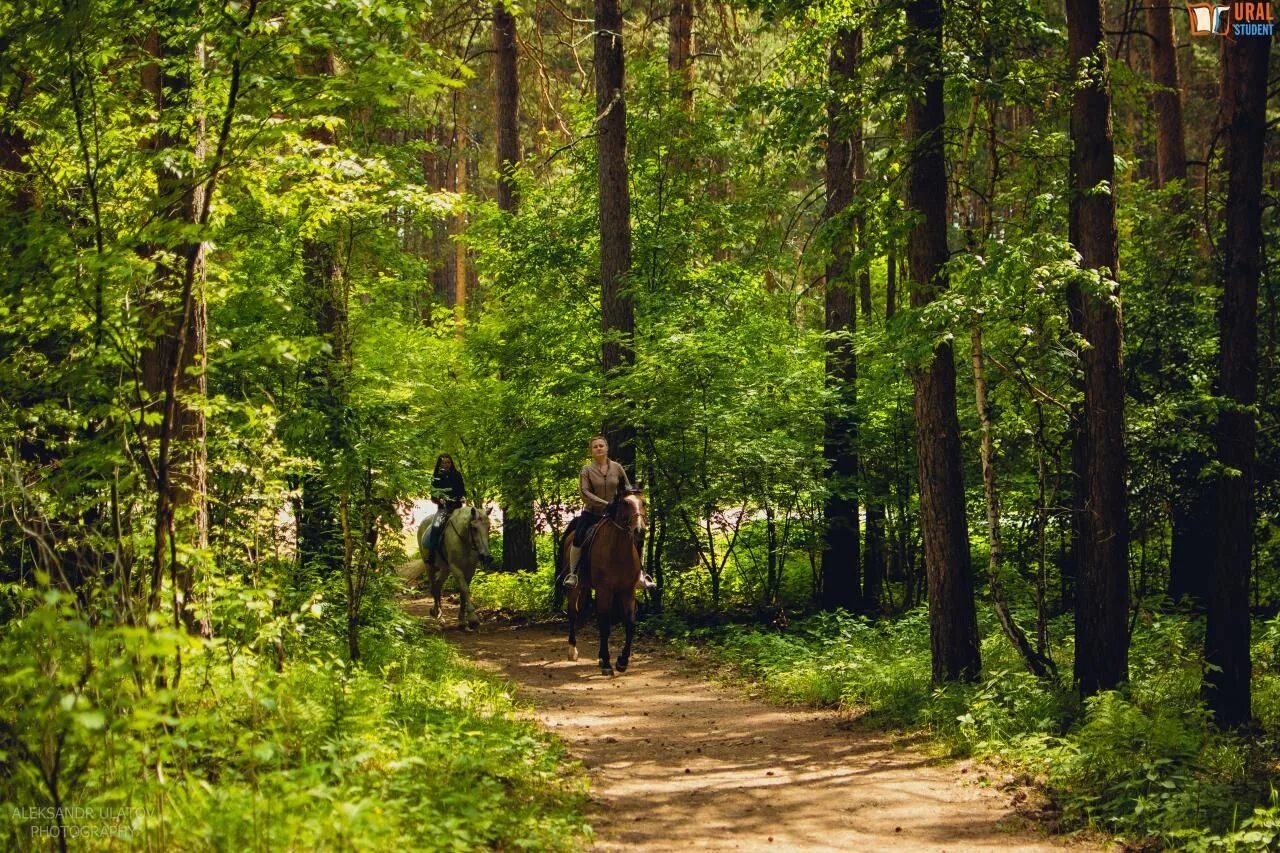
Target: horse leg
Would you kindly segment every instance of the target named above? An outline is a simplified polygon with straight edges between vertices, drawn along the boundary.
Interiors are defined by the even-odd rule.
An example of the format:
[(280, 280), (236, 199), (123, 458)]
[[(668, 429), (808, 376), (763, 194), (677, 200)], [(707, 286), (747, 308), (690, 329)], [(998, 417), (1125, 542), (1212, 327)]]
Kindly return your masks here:
[[(578, 661), (578, 654), (576, 632), (577, 621), (581, 613), (581, 601), (582, 585), (571, 587), (564, 587), (566, 602), (566, 611), (568, 619), (568, 642), (570, 647), (568, 657), (569, 661)], [(557, 592), (561, 589), (560, 581), (567, 572), (568, 558), (574, 532), (572, 524), (561, 542), (559, 554), (559, 563), (554, 578), (554, 582)]]
[(430, 612), (433, 618), (439, 619), (442, 614), (442, 608), (441, 603), (443, 580), (443, 571), (439, 568), (438, 564), (434, 562), (428, 565), (427, 570), (431, 594), (434, 602)]
[(625, 639), (624, 646), (616, 662), (617, 672), (625, 672), (628, 666), (636, 627), (636, 605), (633, 592), (629, 600), (624, 603), (623, 610), (623, 615), (625, 631)]
[(612, 676), (614, 673), (610, 662), (609, 641), (609, 632), (611, 627), (612, 605), (612, 594), (602, 589), (597, 596), (596, 604), (597, 610), (597, 620), (599, 636), (599, 663), (602, 674)]
[(468, 629), (474, 629), (478, 627), (478, 622), (471, 599), (468, 580), (465, 571), (451, 564), (449, 570), (458, 583), (460, 594), (460, 599), (458, 620), (460, 625), (464, 626)]
[(568, 659), (575, 662), (578, 658), (578, 652), (576, 638), (576, 620), (578, 615), (579, 589), (575, 587), (569, 589), (567, 595), (567, 608), (569, 632), (568, 641), (570, 647)]

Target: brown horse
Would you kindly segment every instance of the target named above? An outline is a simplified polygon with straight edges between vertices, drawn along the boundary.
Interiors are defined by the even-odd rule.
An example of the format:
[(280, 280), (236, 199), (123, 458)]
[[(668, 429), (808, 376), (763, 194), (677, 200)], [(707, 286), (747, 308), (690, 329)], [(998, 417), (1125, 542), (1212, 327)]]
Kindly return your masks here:
[[(599, 664), (603, 675), (614, 675), (614, 670), (610, 663), (609, 632), (615, 620), (622, 619), (625, 630), (625, 644), (616, 662), (617, 672), (625, 672), (628, 666), (636, 624), (636, 590), (641, 570), (641, 543), (646, 527), (645, 503), (638, 490), (620, 493), (605, 511), (605, 516), (582, 551), (581, 562), (589, 568), (586, 573), (580, 572), (580, 584), (569, 589), (567, 595), (569, 627), (570, 660), (577, 660), (576, 623), (583, 586), (589, 581), (594, 592), (599, 634)], [(573, 536), (571, 532), (561, 544), (561, 566), (567, 566), (569, 549)]]

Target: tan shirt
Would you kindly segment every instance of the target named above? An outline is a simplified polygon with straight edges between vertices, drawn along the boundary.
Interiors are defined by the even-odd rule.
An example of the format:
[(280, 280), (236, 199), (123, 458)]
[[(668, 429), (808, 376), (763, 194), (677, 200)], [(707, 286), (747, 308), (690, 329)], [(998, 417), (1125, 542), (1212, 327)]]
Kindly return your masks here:
[(597, 514), (601, 513), (617, 494), (620, 488), (631, 488), (631, 484), (623, 467), (618, 462), (610, 460), (607, 473), (602, 473), (594, 463), (589, 463), (582, 468), (580, 475), (580, 492), (587, 510)]

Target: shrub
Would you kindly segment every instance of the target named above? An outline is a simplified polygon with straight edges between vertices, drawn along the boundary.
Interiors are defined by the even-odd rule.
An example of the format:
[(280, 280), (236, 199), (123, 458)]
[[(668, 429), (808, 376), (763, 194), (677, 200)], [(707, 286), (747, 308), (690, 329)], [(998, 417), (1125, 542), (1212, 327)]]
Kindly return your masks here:
[[(0, 826), (0, 837), (11, 850), (44, 846), (40, 831), (53, 823), (36, 810), (54, 805), (42, 775), (55, 742), (65, 764), (61, 803), (93, 816), (78, 839), (88, 848), (303, 850), (340, 848), (372, 850), (577, 849), (590, 833), (581, 816), (586, 780), (565, 768), (568, 759), (560, 745), (517, 716), (509, 689), (463, 663), (442, 639), (424, 635), (419, 626), (380, 600), (370, 611), (366, 663), (354, 666), (329, 652), (330, 643), (294, 643), (283, 671), (276, 672), (274, 657), (258, 654), (234, 640), (196, 641), (181, 633), (153, 629), (93, 626), (56, 595), (43, 602), (30, 601), (0, 632), (1, 798), (14, 806)], [(172, 661), (181, 648), (184, 672), (177, 688), (155, 689), (156, 660)]]
[(476, 607), (501, 612), (508, 615), (520, 615), (537, 618), (544, 618), (555, 614), (554, 603), (553, 567), (545, 565), (534, 571), (508, 572), (494, 572), (478, 571), (471, 583), (473, 601)]

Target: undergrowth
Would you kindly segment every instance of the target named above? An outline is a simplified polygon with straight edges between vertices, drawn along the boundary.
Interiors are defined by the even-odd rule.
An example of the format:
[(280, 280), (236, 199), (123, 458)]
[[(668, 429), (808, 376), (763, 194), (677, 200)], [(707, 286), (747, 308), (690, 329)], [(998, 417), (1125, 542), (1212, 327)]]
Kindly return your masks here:
[(553, 569), (549, 563), (533, 571), (504, 572), (500, 571), (478, 571), (470, 586), (474, 605), (480, 609), (499, 613), (506, 616), (519, 616), (527, 618), (547, 618), (555, 615), (553, 596)]
[[(60, 831), (75, 849), (468, 851), (479, 849), (573, 850), (582, 847), (591, 832), (581, 816), (587, 786), (558, 743), (515, 715), (509, 688), (465, 664), (442, 639), (426, 635), (388, 601), (377, 602), (363, 637), (365, 663), (355, 666), (335, 655), (322, 604), (286, 621), (291, 653), (279, 672), (269, 644), (228, 640), (200, 641), (168, 629), (93, 626), (65, 599), (51, 592), (45, 601), (28, 601), (0, 634), (0, 796), (8, 806), (0, 834), (5, 849), (46, 849)], [(184, 669), (177, 689), (153, 689), (153, 661), (174, 660), (180, 651)], [(55, 761), (61, 763), (57, 798), (47, 780)], [(62, 826), (54, 813), (55, 802), (62, 806)], [(298, 632), (315, 635), (296, 643)]]

